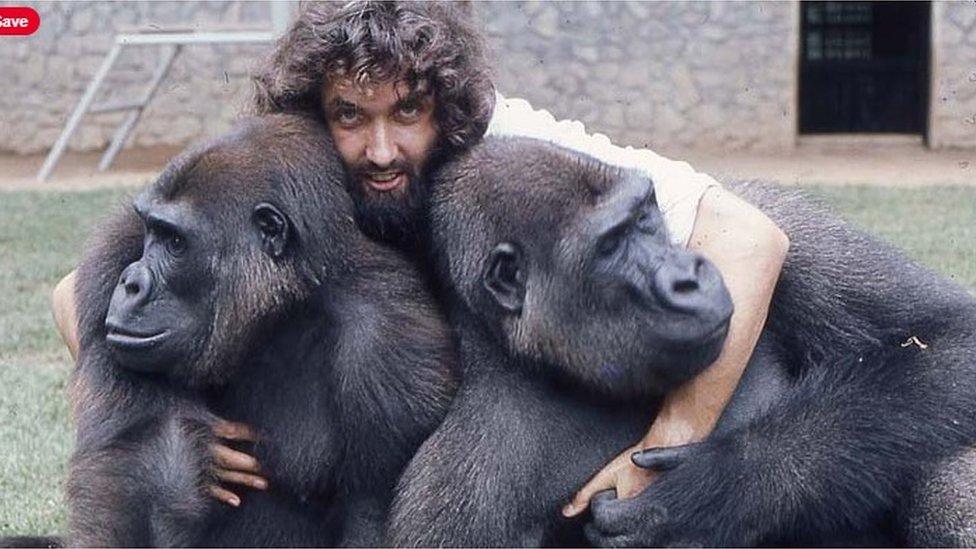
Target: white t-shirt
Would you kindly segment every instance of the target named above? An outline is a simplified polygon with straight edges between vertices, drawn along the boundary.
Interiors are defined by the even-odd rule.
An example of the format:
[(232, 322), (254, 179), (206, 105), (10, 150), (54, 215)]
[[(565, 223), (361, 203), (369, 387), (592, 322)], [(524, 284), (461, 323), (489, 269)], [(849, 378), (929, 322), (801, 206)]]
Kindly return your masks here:
[(497, 93), (495, 109), (487, 130), (487, 135), (513, 135), (544, 140), (593, 157), (603, 162), (620, 167), (639, 170), (647, 174), (654, 182), (656, 198), (673, 243), (686, 247), (692, 232), (701, 198), (710, 187), (719, 186), (718, 182), (710, 176), (696, 171), (686, 162), (670, 160), (646, 149), (623, 148), (615, 145), (603, 134), (587, 134), (584, 126), (580, 121), (557, 120), (547, 110), (535, 110), (526, 100), (515, 98), (507, 99)]

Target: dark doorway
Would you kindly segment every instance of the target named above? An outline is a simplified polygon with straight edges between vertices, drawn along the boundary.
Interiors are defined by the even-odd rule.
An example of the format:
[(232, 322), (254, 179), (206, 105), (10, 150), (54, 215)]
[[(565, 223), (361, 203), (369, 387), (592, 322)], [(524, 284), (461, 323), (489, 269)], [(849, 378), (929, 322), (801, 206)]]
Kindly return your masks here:
[(925, 134), (927, 117), (930, 31), (930, 2), (810, 1), (801, 3), (800, 133), (900, 133)]

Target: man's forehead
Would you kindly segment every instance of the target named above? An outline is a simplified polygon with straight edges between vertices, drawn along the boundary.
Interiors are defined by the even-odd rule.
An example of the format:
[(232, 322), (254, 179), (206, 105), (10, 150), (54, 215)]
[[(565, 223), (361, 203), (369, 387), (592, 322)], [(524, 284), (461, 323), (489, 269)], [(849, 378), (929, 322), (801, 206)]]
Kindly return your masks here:
[(343, 103), (348, 103), (363, 107), (368, 106), (377, 106), (392, 105), (406, 98), (424, 97), (428, 95), (415, 90), (412, 92), (408, 83), (402, 80), (360, 84), (349, 78), (345, 78), (329, 82), (324, 85), (322, 93), (323, 101), (328, 104)]

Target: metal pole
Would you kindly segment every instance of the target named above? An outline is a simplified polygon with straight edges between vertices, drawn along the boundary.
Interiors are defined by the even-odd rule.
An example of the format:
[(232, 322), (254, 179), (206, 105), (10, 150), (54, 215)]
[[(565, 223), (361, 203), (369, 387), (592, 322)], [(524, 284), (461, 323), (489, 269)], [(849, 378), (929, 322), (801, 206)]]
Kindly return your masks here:
[(46, 181), (63, 153), (69, 140), (92, 102), (97, 91), (113, 65), (119, 56), (122, 46), (116, 42), (106, 57), (93, 78), (75, 109), (69, 118), (62, 132), (46, 158), (36, 177), (38, 182)]
[(282, 0), (271, 0), (270, 5), (270, 9), (272, 28), (273, 33), (276, 38), (284, 34), (288, 28), (291, 18), (291, 4)]
[(139, 106), (130, 112), (116, 131), (112, 141), (102, 157), (98, 166), (100, 172), (108, 169), (121, 149), (130, 133), (138, 122), (147, 105), (155, 94), (170, 68), (173, 62), (181, 50), (183, 46), (175, 45), (166, 49), (147, 89), (139, 102)]

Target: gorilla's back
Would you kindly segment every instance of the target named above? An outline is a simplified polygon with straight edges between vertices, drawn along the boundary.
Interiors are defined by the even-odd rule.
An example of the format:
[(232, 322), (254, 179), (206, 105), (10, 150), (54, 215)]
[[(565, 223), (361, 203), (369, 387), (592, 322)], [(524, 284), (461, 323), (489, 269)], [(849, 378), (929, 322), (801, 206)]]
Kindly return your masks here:
[(800, 191), (766, 183), (750, 181), (725, 182), (726, 188), (761, 210), (783, 230), (790, 240), (790, 246), (773, 299), (767, 327), (777, 334), (802, 361), (821, 360), (861, 351), (865, 341), (879, 346), (904, 342), (913, 336), (924, 342), (930, 337), (937, 337), (961, 315), (976, 317), (976, 301), (964, 288), (924, 267), (893, 245), (856, 228), (825, 206)]

